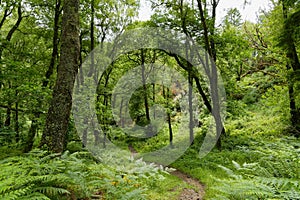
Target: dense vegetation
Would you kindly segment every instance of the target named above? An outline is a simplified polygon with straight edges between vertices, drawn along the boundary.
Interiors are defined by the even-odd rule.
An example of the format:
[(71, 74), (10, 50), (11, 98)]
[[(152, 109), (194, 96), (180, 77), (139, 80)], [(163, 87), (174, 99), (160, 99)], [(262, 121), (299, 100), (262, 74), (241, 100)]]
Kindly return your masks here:
[[(257, 22), (242, 21), (240, 11), (235, 8), (230, 9), (219, 25), (216, 20), (218, 1), (151, 0), (154, 13), (148, 21), (137, 21), (139, 3), (131, 0), (114, 1), (82, 0), (0, 0), (0, 7), (0, 199), (177, 199), (185, 187), (198, 190), (171, 173), (177, 169), (198, 180), (205, 186), (205, 199), (300, 199), (300, 89), (299, 34), (300, 2), (296, 0), (269, 1), (273, 5), (269, 11), (262, 11)], [(206, 76), (197, 71), (197, 66), (186, 57), (196, 55), (188, 39), (202, 46), (204, 50)], [(143, 38), (147, 42), (173, 46), (176, 51), (159, 48), (136, 48), (134, 39)], [(151, 36), (151, 29), (167, 30), (165, 35), (160, 35), (161, 41)], [(209, 136), (214, 147), (203, 154), (203, 146)], [(123, 34), (128, 32), (137, 34), (124, 43)], [(172, 40), (172, 33), (180, 33), (188, 38), (178, 36), (178, 41)], [(222, 77), (223, 83), (214, 82), (214, 77)], [(222, 91), (223, 87), (226, 94), (226, 102)], [(185, 46), (175, 46), (182, 41)], [(172, 82), (173, 78), (180, 82)]]

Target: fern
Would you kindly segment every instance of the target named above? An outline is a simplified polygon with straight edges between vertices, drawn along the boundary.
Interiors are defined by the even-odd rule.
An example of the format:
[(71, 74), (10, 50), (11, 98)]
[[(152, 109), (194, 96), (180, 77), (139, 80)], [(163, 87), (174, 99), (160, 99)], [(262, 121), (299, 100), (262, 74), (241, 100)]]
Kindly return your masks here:
[(43, 194), (48, 194), (50, 196), (54, 196), (66, 194), (70, 194), (71, 193), (67, 190), (62, 188), (53, 187), (49, 186), (45, 186), (43, 187), (38, 187), (34, 188), (33, 192), (34, 191), (39, 192)]
[(67, 197), (71, 192), (73, 188), (80, 188), (78, 193), (87, 188), (77, 187), (78, 183), (85, 181), (82, 177), (76, 182), (67, 172), (70, 168), (75, 171), (83, 170), (83, 168), (77, 167), (77, 169), (73, 166), (80, 166), (81, 162), (73, 157), (67, 155), (61, 156), (58, 154), (48, 154), (47, 152), (34, 150), (36, 151), (31, 152), (24, 157), (14, 157), (8, 158), (0, 162), (0, 166), (2, 170), (0, 174), (0, 199), (25, 199), (30, 197), (30, 199), (58, 199), (63, 196)]
[(29, 200), (27, 199), (34, 200), (51, 200), (50, 198), (43, 194), (38, 192), (34, 192), (25, 196), (19, 197), (18, 196), (18, 200)]
[(218, 166), (227, 173), (226, 174), (232, 179), (219, 180), (221, 179), (216, 179), (219, 184), (213, 188), (224, 195), (223, 196), (229, 197), (233, 199), (266, 199), (270, 198), (275, 199), (300, 199), (300, 188), (299, 181), (295, 179), (264, 176), (262, 175), (271, 174), (267, 172), (270, 170), (263, 167), (256, 163), (245, 164), (241, 165), (234, 161), (232, 161), (235, 170), (233, 170), (221, 165)]
[(164, 178), (162, 169), (154, 164), (148, 164), (142, 160), (134, 160), (129, 157), (123, 157), (119, 164), (97, 164), (91, 159), (84, 159), (88, 156), (86, 152), (79, 152), (71, 154), (67, 151), (62, 154), (50, 154), (44, 151), (35, 150), (21, 157), (11, 157), (4, 160), (0, 161), (0, 199), (33, 199), (42, 200), (49, 199), (53, 200), (70, 199), (84, 199), (89, 198), (95, 194), (102, 194), (96, 198), (115, 199), (145, 199), (144, 193), (149, 189), (155, 185), (157, 180), (161, 180)]
[(276, 177), (269, 178), (261, 177), (257, 180), (260, 182), (267, 185), (271, 185), (272, 187), (279, 188), (284, 188), (288, 187), (289, 188), (291, 187), (296, 188), (300, 190), (299, 180), (295, 180), (286, 178), (274, 178)]
[(220, 184), (218, 185), (213, 188), (223, 195), (220, 196), (224, 197), (228, 197), (231, 199), (239, 200), (248, 199), (265, 199), (269, 197), (274, 197), (275, 190), (273, 188), (266, 185), (253, 182), (253, 180), (249, 179), (233, 180), (219, 180), (221, 179), (217, 180)]

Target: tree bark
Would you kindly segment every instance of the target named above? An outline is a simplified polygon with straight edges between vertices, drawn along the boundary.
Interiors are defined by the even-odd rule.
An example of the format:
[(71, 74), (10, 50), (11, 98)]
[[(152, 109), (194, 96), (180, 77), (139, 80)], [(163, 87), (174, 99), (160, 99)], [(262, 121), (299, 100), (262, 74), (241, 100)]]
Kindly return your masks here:
[[(90, 68), (88, 75), (88, 77), (91, 77), (93, 74), (95, 79), (96, 73), (96, 72), (94, 68), (95, 67), (94, 60), (94, 53), (93, 51), (95, 43), (94, 30), (94, 15), (95, 11), (94, 6), (94, 0), (91, 0), (91, 15), (90, 32), (90, 40), (91, 38), (90, 47), (90, 57), (91, 61)], [(97, 81), (97, 79), (94, 80)]]
[[(152, 83), (152, 97), (153, 105), (154, 105), (156, 100), (155, 97), (155, 83)], [(153, 113), (153, 118), (155, 121), (156, 115), (156, 111), (154, 106), (153, 110), (154, 108)]]
[(165, 98), (167, 99), (167, 106), (168, 108), (167, 117), (169, 132), (169, 143), (172, 148), (173, 146), (173, 133), (172, 129), (171, 116), (171, 110), (169, 110), (170, 108), (169, 109), (170, 93), (169, 88), (167, 88), (167, 94)]
[(5, 127), (10, 127), (11, 123), (11, 103), (8, 103), (8, 107), (6, 111), (6, 118), (4, 124)]
[(2, 19), (1, 18), (0, 25), (0, 29), (1, 29), (6, 19), (11, 13), (11, 10), (10, 12), (8, 8), (5, 8)]
[(33, 119), (31, 123), (32, 123), (29, 130), (27, 138), (26, 144), (23, 150), (24, 153), (26, 153), (32, 150), (33, 145), (34, 141), (34, 137), (35, 137), (38, 125), (38, 123), (37, 119)]
[(190, 70), (188, 73), (189, 86), (188, 87), (188, 96), (189, 112), (189, 132), (190, 140), (190, 144), (193, 144), (194, 138), (194, 130), (193, 132), (194, 124), (193, 107), (193, 92), (192, 87), (193, 83), (193, 79)]
[(79, 0), (65, 0), (63, 7), (64, 8), (62, 25), (61, 50), (60, 62), (59, 63), (56, 83), (53, 92), (52, 100), (48, 112), (46, 119), (46, 122), (42, 137), (41, 146), (46, 146), (50, 150), (54, 152), (64, 152), (66, 145), (66, 139), (72, 104), (72, 95), (76, 76), (78, 72), (80, 48), (79, 33)]
[[(288, 9), (286, 5), (285, 6), (285, 1), (282, 1), (282, 7), (283, 15), (285, 22), (284, 26), (285, 30), (285, 34), (284, 36), (286, 41), (288, 41), (288, 44), (286, 44), (287, 52), (286, 56), (288, 60), (288, 64), (286, 65), (287, 71), (291, 70), (294, 72), (300, 70), (300, 64), (294, 39), (292, 35), (293, 34), (291, 30), (294, 28), (292, 26), (291, 28), (287, 22), (288, 16)], [(297, 137), (299, 137), (300, 129), (300, 109), (297, 109), (296, 102), (296, 94), (294, 86), (295, 85), (294, 80), (290, 79), (288, 80), (289, 96), (289, 101), (290, 109), (291, 121), (292, 125), (296, 130), (293, 134)]]
[[(19, 114), (18, 105), (18, 101), (16, 101), (15, 104), (16, 109), (15, 112), (15, 126), (16, 138), (15, 136), (16, 143), (18, 143), (20, 139), (19, 126)], [(17, 100), (18, 97), (18, 92), (16, 89), (16, 91), (15, 95)]]
[(150, 116), (149, 107), (147, 91), (146, 79), (145, 70), (145, 57), (144, 53), (145, 53), (143, 49), (141, 51), (141, 68), (142, 74), (141, 72), (142, 78), (143, 90), (143, 94), (145, 110), (146, 115), (147, 123), (150, 123)]

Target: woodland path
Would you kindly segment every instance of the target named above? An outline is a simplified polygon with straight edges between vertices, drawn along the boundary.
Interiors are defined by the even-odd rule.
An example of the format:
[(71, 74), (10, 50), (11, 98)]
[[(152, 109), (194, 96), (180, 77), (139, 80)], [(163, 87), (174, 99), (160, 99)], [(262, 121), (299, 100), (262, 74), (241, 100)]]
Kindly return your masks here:
[[(184, 188), (180, 195), (179, 194), (178, 200), (202, 200), (205, 193), (204, 186), (204, 185), (200, 183), (197, 179), (193, 178), (186, 174), (182, 172), (177, 169), (176, 169), (169, 174), (171, 174), (179, 178), (185, 182), (193, 187), (193, 189), (191, 188)], [(135, 155), (138, 153), (132, 146), (128, 146), (128, 148), (134, 156)]]
[(179, 196), (178, 200), (202, 200), (205, 192), (204, 191), (204, 185), (202, 184), (197, 180), (182, 172), (176, 169), (176, 170), (170, 173), (175, 176), (176, 176), (185, 182), (189, 185), (194, 186), (192, 187), (196, 189), (186, 188), (184, 189)]

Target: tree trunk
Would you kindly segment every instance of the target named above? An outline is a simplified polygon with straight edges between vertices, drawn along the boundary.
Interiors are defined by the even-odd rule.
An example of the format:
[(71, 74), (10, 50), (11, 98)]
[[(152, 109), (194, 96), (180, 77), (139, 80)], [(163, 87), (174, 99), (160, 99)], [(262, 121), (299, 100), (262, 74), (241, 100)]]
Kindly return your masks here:
[[(168, 108), (167, 117), (169, 132), (169, 142), (171, 147), (173, 147), (173, 133), (172, 129), (171, 116), (171, 111), (169, 109), (170, 106), (169, 105), (170, 95), (169, 97), (170, 93), (169, 88), (167, 88), (167, 95), (165, 97), (167, 100), (167, 106)], [(164, 90), (163, 88), (163, 92), (164, 94)]]
[[(94, 60), (94, 53), (93, 51), (95, 43), (94, 40), (95, 36), (94, 38), (94, 12), (95, 14), (94, 5), (94, 0), (91, 0), (91, 15), (90, 32), (90, 40), (91, 38), (90, 47), (90, 61), (91, 59), (90, 69), (88, 75), (88, 77), (92, 77), (93, 74), (95, 79), (96, 73), (96, 72), (94, 68), (95, 67)], [(94, 80), (97, 81), (97, 79)]]
[[(156, 100), (155, 97), (155, 83), (152, 83), (152, 97), (153, 105), (154, 105)], [(155, 121), (156, 117), (156, 111), (154, 106), (153, 111), (153, 118)]]
[[(4, 124), (4, 126), (9, 127), (11, 126), (11, 113), (12, 109), (10, 108), (12, 108), (12, 104), (11, 99), (8, 99), (8, 104), (6, 112), (6, 118)], [(11, 83), (9, 80), (9, 89), (12, 89)]]
[(7, 6), (4, 11), (3, 16), (0, 22), (0, 29), (1, 29), (8, 16), (12, 13)]
[[(282, 2), (282, 6), (283, 16), (285, 21), (284, 28), (289, 31), (285, 31), (285, 38), (288, 43), (286, 46), (287, 50), (287, 52), (286, 56), (288, 60), (287, 69), (288, 71), (291, 70), (295, 71), (300, 70), (300, 64), (294, 39), (292, 35), (293, 33), (289, 30), (292, 30), (292, 27), (290, 27), (286, 20), (287, 20), (288, 16), (288, 9), (283, 0)], [(300, 128), (300, 109), (297, 109), (296, 105), (296, 101), (295, 99), (297, 94), (296, 94), (294, 86), (295, 85), (294, 80), (290, 79), (288, 79), (289, 94), (290, 108), (291, 121), (292, 125), (296, 130), (295, 132), (294, 130), (294, 135), (299, 138)]]
[(83, 85), (84, 83), (84, 76), (82, 66), (83, 60), (81, 52), (83, 51), (82, 45), (83, 46), (82, 42), (82, 38), (83, 36), (81, 32), (80, 37), (80, 48), (79, 63), (79, 75), (77, 77), (78, 79), (77, 83), (78, 81), (77, 85), (79, 89), (79, 85)]
[(53, 91), (53, 95), (46, 119), (45, 129), (44, 129), (42, 137), (41, 146), (45, 145), (49, 150), (56, 152), (64, 152), (66, 145), (66, 139), (70, 116), (70, 113), (72, 105), (72, 96), (75, 79), (78, 72), (79, 62), (80, 45), (79, 38), (79, 0), (64, 0), (63, 10), (64, 8), (62, 25), (61, 50), (60, 62), (58, 68), (57, 78), (55, 86)]
[[(15, 112), (15, 130), (16, 134), (15, 139), (17, 144), (18, 143), (20, 138), (19, 131), (19, 109), (18, 111), (19, 107), (18, 104), (18, 100), (17, 100), (15, 104), (16, 109)], [(17, 89), (15, 95), (16, 95), (16, 99), (18, 99), (18, 93)]]
[(0, 130), (3, 126), (3, 120), (2, 115), (2, 111), (0, 109)]
[(59, 34), (59, 22), (61, 11), (61, 0), (56, 0), (56, 4), (55, 7), (53, 32), (52, 45), (53, 45), (52, 49), (52, 53), (50, 62), (49, 66), (45, 75), (45, 79), (42, 84), (44, 86), (42, 87), (47, 87), (50, 78), (53, 73), (55, 67), (56, 59), (58, 55)]
[(189, 84), (188, 89), (188, 94), (189, 110), (189, 132), (190, 140), (190, 144), (192, 144), (194, 140), (194, 131), (193, 133), (194, 124), (193, 107), (193, 92), (192, 90), (193, 80), (190, 70), (188, 73)]
[(120, 105), (120, 109), (119, 113), (120, 119), (120, 124), (123, 129), (125, 126), (125, 119), (123, 117), (123, 113), (122, 115), (123, 111), (123, 101), (124, 101), (123, 97), (122, 97)]
[(10, 127), (11, 123), (11, 103), (8, 103), (8, 107), (6, 111), (6, 118), (4, 124), (4, 126), (9, 127)]
[(145, 72), (145, 57), (144, 52), (145, 54), (144, 50), (141, 50), (141, 63), (142, 61), (141, 65), (142, 75), (143, 93), (144, 103), (146, 116), (147, 122), (148, 123), (150, 123), (150, 118), (149, 107), (147, 91), (146, 79)]
[(37, 119), (33, 119), (31, 123), (32, 123), (29, 130), (26, 142), (26, 144), (23, 150), (24, 153), (27, 153), (32, 150), (33, 145), (34, 141), (34, 137), (35, 137), (38, 125), (38, 123)]

